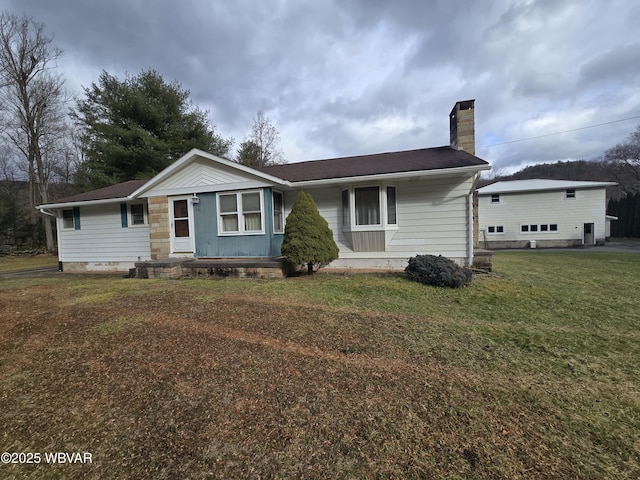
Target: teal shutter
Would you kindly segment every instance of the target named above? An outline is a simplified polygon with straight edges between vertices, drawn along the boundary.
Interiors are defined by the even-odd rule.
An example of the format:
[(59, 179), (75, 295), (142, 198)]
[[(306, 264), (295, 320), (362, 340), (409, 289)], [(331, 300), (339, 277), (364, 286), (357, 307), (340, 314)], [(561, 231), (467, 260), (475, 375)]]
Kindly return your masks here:
[(127, 228), (128, 226), (128, 222), (127, 205), (126, 203), (122, 203), (120, 204), (121, 214), (121, 224), (122, 228)]
[(80, 230), (80, 209), (79, 207), (75, 207), (73, 208), (74, 228), (76, 230)]

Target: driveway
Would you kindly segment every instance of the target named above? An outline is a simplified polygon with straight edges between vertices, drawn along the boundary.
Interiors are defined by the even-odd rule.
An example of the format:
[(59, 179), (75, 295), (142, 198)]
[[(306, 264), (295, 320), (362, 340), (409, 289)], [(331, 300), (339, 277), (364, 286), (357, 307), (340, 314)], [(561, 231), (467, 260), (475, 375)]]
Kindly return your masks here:
[(523, 249), (503, 249), (500, 251), (577, 251), (600, 252), (632, 253), (636, 253), (640, 254), (640, 239), (628, 238), (619, 239), (615, 238), (606, 242), (606, 244), (601, 246), (596, 245), (592, 246), (567, 247), (557, 248), (543, 248), (531, 249), (527, 248)]
[(595, 246), (583, 247), (585, 250), (592, 251), (615, 252), (624, 253), (640, 253), (640, 239), (612, 239), (609, 241), (607, 241), (605, 245), (601, 246)]
[(0, 279), (10, 278), (27, 277), (37, 277), (50, 276), (59, 272), (57, 267), (49, 267), (47, 268), (28, 269), (12, 271), (0, 272)]

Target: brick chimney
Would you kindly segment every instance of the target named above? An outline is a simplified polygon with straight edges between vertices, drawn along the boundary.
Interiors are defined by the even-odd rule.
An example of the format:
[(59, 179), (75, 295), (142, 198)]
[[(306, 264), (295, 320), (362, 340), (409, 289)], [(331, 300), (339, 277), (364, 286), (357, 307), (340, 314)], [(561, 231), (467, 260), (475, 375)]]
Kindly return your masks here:
[(474, 107), (475, 100), (467, 100), (465, 101), (458, 101), (453, 108), (450, 114), (450, 144), (452, 148), (465, 151), (475, 156), (475, 130)]

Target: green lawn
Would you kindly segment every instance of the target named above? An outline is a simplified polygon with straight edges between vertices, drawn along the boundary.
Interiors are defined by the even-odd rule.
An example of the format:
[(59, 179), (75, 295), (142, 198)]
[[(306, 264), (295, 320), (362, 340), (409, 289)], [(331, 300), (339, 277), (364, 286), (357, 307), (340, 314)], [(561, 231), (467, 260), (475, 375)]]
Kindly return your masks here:
[(493, 275), (476, 277), (470, 287), (457, 290), (433, 288), (409, 282), (400, 274), (319, 274), (309, 277), (262, 281), (240, 279), (161, 281), (67, 274), (43, 278), (0, 280), (0, 428), (3, 452), (92, 452), (92, 465), (0, 465), (0, 476), (23, 478), (250, 478), (636, 479), (640, 477), (640, 255), (558, 251), (496, 253)]
[(0, 273), (5, 272), (29, 269), (56, 267), (58, 264), (58, 260), (57, 256), (49, 254), (40, 254), (36, 255), (18, 255), (0, 256)]

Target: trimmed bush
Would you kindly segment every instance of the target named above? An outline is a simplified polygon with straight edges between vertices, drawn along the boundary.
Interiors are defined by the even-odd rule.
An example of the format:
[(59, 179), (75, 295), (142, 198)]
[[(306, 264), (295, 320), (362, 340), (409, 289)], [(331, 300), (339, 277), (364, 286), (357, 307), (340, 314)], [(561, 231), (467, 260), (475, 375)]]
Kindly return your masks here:
[(423, 284), (443, 287), (458, 288), (465, 286), (471, 283), (472, 277), (472, 272), (467, 268), (461, 267), (453, 261), (441, 255), (437, 256), (431, 255), (418, 255), (409, 259), (408, 266), (404, 269), (409, 279)]
[(313, 266), (327, 264), (338, 257), (339, 250), (333, 238), (333, 234), (326, 221), (320, 214), (311, 195), (300, 191), (290, 213), (287, 218), (281, 252), (293, 265), (307, 264), (309, 274), (313, 273)]

